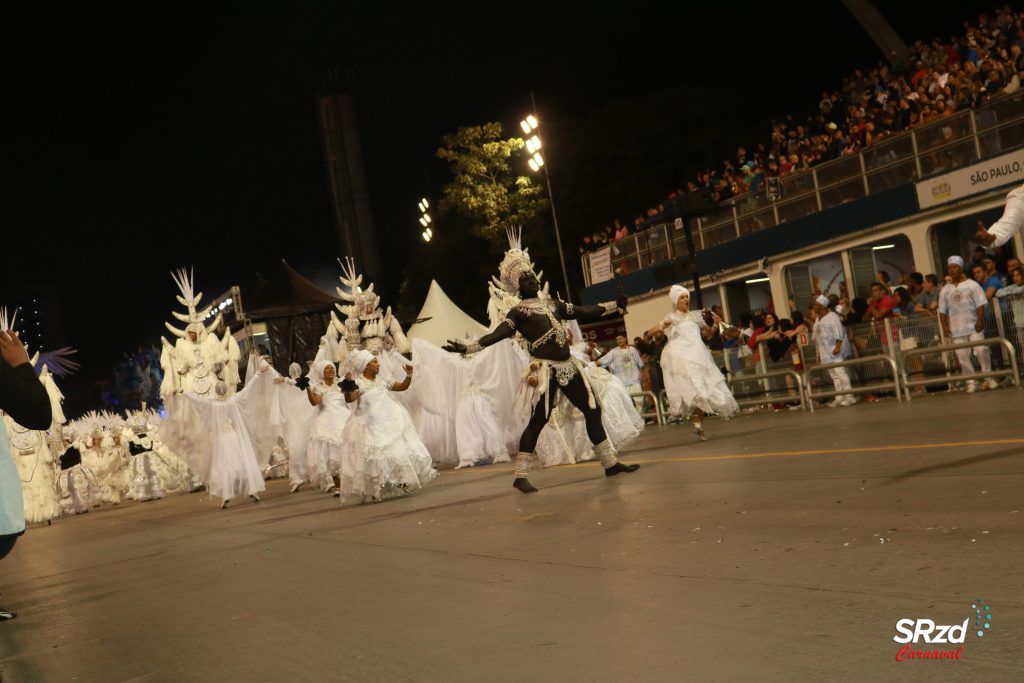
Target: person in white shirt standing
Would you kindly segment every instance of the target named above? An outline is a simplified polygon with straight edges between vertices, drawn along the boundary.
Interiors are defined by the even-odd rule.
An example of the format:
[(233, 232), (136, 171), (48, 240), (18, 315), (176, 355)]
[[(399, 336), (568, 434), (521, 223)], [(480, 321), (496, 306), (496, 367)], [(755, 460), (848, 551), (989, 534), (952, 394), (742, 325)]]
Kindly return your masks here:
[[(626, 336), (620, 335), (616, 337), (617, 346), (596, 360), (598, 364), (606, 368), (625, 385), (628, 392), (632, 394), (642, 392), (640, 369), (644, 366), (637, 348), (629, 345)], [(639, 413), (643, 411), (644, 397), (632, 397)]]
[[(946, 335), (951, 338), (953, 343), (983, 340), (985, 308), (988, 303), (984, 291), (978, 283), (965, 275), (963, 268), (964, 262), (960, 256), (950, 256), (947, 261), (947, 271), (952, 281), (944, 286), (940, 294), (938, 311), (941, 324)], [(962, 373), (972, 375), (975, 371), (971, 356), (972, 349), (966, 348), (957, 350), (956, 354)], [(973, 354), (981, 367), (982, 372), (989, 373), (992, 369), (990, 351), (987, 347), (973, 347)], [(967, 380), (967, 393), (975, 393), (977, 386), (976, 380)], [(984, 384), (986, 388), (997, 388), (998, 384), (991, 378), (987, 378)]]
[[(827, 364), (844, 361), (853, 354), (846, 328), (836, 312), (829, 309), (830, 302), (827, 297), (820, 295), (814, 301), (813, 305), (816, 321), (813, 330), (813, 334), (820, 364)], [(848, 391), (853, 387), (846, 367), (828, 369), (828, 371), (837, 392)], [(838, 394), (827, 406), (831, 407), (853, 405), (857, 400), (853, 394)]]

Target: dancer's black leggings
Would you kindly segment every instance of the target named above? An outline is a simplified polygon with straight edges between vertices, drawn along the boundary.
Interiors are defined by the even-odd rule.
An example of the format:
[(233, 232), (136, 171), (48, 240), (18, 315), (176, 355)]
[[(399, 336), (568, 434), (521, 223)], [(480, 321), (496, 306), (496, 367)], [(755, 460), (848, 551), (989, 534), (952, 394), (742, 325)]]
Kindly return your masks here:
[(0, 559), (5, 558), (13, 548), (20, 534), (12, 534), (10, 535), (4, 535), (0, 536)]
[(549, 396), (553, 408), (557, 397), (555, 392), (561, 391), (575, 407), (579, 409), (583, 414), (589, 439), (595, 445), (602, 443), (607, 438), (601, 419), (600, 407), (592, 408), (588, 405), (588, 390), (578, 371), (566, 387), (562, 387), (557, 383), (556, 374), (551, 371), (547, 396), (542, 396), (535, 407), (528, 424), (520, 438), (519, 452), (530, 453), (534, 452), (541, 432), (545, 425), (549, 416), (545, 414), (545, 407)]

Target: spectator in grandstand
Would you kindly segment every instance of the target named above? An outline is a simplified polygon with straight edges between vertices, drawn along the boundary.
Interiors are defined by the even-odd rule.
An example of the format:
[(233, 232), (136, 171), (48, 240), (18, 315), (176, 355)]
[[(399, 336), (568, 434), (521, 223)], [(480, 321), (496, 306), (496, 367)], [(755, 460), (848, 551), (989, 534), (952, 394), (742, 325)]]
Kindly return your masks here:
[(996, 292), (996, 296), (1002, 306), (1001, 311), (1008, 330), (1011, 326), (1017, 331), (1015, 340), (1019, 345), (1024, 339), (1024, 268), (1018, 267), (1011, 271), (1012, 283)]
[[(871, 284), (871, 296), (867, 301), (868, 307), (863, 319), (870, 320), (877, 320), (892, 316), (895, 303), (891, 296), (889, 296), (887, 286), (880, 281), (876, 281)], [(878, 275), (886, 275), (883, 271)]]
[[(967, 277), (963, 271), (964, 261), (960, 256), (950, 256), (947, 262), (947, 271), (952, 281), (943, 287), (940, 296), (939, 309), (939, 319), (945, 333), (955, 343), (980, 340), (984, 338), (984, 318), (987, 301), (985, 294), (978, 282)], [(971, 349), (960, 349), (955, 351), (962, 374), (974, 374), (974, 368), (971, 358)], [(978, 361), (983, 372), (991, 372), (991, 359), (988, 347), (973, 347), (973, 355)], [(967, 393), (975, 393), (978, 383), (973, 379), (967, 381)], [(985, 381), (985, 387), (996, 388), (998, 384), (990, 378)]]
[(1008, 278), (1003, 273), (999, 272), (997, 265), (996, 258), (993, 254), (986, 254), (982, 261), (986, 274), (990, 278), (995, 278), (999, 280), (1002, 287), (1005, 287), (1008, 283)]
[(620, 221), (617, 217), (614, 222), (615, 224), (615, 229), (614, 240), (617, 242), (622, 240), (629, 236), (629, 230), (628, 226), (620, 222)]
[(937, 313), (940, 292), (938, 280), (935, 274), (929, 274), (924, 277), (922, 290), (916, 301), (914, 310), (916, 314), (928, 315), (935, 317)]
[(909, 315), (913, 310), (914, 304), (910, 297), (909, 290), (905, 287), (901, 286), (894, 289), (893, 296), (894, 305), (892, 309), (893, 315), (901, 317)]
[[(784, 327), (774, 314), (770, 313), (766, 313), (764, 317), (764, 330), (758, 337), (759, 341), (766, 342), (768, 353), (770, 358), (773, 362), (777, 362), (783, 359), (792, 342), (791, 337), (786, 335)], [(792, 324), (787, 320), (787, 328), (792, 328)]]
[(891, 294), (895, 287), (891, 280), (888, 271), (881, 270), (876, 273), (876, 280), (884, 286), (887, 293)]
[(973, 264), (972, 269), (973, 278), (981, 287), (987, 300), (991, 300), (995, 295), (998, 290), (1002, 288), (1002, 284), (998, 278), (988, 275), (983, 264)]
[(904, 274), (903, 278), (904, 284), (908, 290), (912, 303), (916, 304), (918, 298), (923, 291), (924, 276), (918, 272), (913, 272), (908, 274)]
[(868, 299), (861, 297), (855, 297), (851, 303), (851, 309), (846, 315), (846, 322), (848, 325), (857, 324), (863, 322), (867, 319), (868, 310), (869, 306)]

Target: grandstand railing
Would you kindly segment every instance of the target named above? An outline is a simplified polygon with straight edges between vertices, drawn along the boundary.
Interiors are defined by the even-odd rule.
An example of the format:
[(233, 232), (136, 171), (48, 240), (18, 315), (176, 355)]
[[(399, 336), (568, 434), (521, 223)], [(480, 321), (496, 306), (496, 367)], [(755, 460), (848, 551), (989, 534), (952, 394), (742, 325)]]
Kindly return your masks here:
[[(964, 110), (946, 118), (879, 141), (853, 155), (845, 156), (781, 178), (782, 198), (775, 201), (768, 198), (764, 190), (742, 195), (724, 205), (718, 215), (696, 219), (694, 233), (695, 249), (700, 250), (835, 206), (862, 198), (939, 173), (966, 166), (1024, 144), (1024, 90), (969, 110)], [(651, 219), (648, 228), (611, 244), (611, 264), (613, 273), (621, 275), (689, 254), (682, 223)], [(585, 286), (593, 285), (589, 253), (582, 256)]]

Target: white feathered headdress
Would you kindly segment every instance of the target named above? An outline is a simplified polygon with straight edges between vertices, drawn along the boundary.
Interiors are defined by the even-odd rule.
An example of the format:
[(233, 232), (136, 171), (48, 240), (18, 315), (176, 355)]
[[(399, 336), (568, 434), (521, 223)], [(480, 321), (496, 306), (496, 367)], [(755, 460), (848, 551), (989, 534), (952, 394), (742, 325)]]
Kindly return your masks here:
[(187, 313), (179, 313), (172, 310), (172, 315), (179, 321), (186, 323), (186, 327), (183, 331), (165, 322), (167, 329), (177, 337), (184, 338), (188, 331), (194, 331), (197, 336), (197, 341), (201, 341), (202, 337), (214, 331), (221, 323), (223, 314), (219, 312), (210, 325), (205, 325), (204, 322), (212, 311), (212, 305), (200, 310), (198, 306), (202, 298), (202, 292), (196, 293), (194, 286), (194, 271), (181, 268), (170, 274), (181, 292), (176, 297), (179, 303), (187, 309)]

